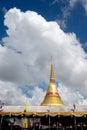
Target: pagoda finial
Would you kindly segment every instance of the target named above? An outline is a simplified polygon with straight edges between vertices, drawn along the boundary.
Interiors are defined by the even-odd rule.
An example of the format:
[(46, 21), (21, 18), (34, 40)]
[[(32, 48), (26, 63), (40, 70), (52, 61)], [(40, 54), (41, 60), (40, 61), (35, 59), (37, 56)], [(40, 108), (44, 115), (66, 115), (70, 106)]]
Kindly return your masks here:
[(54, 67), (53, 62), (53, 58), (51, 56), (51, 66), (50, 79), (50, 83), (55, 83), (54, 72)]

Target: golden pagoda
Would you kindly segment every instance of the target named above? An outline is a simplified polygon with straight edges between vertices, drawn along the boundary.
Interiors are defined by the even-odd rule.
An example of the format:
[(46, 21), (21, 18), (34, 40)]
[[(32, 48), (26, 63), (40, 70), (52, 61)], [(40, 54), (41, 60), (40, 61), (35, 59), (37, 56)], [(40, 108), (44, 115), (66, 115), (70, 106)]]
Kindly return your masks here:
[(47, 105), (54, 106), (60, 106), (64, 105), (63, 101), (62, 101), (57, 89), (57, 87), (55, 83), (54, 72), (54, 68), (52, 58), (51, 60), (51, 68), (50, 77), (50, 81), (47, 91), (46, 95), (42, 103), (41, 102), (41, 106), (49, 106)]

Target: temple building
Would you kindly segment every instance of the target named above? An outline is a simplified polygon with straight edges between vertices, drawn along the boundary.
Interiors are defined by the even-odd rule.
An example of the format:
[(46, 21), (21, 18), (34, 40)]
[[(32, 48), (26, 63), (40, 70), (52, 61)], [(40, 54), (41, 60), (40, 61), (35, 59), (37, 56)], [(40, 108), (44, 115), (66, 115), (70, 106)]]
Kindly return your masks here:
[(0, 130), (87, 130), (87, 106), (83, 106), (75, 105), (75, 104), (72, 106), (66, 106), (62, 100), (62, 98), (61, 98), (57, 88), (54, 76), (54, 68), (53, 61), (51, 61), (51, 62), (50, 81), (48, 87), (46, 94), (43, 100), (40, 105), (41, 106), (28, 106), (27, 104), (24, 106), (3, 106), (3, 107), (0, 112)]

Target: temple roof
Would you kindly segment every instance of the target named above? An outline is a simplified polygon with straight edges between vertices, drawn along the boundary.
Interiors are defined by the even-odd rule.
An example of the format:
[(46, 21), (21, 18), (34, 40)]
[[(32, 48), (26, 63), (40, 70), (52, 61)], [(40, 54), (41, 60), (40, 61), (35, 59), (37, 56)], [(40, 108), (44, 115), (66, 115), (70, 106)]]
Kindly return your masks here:
[(24, 106), (3, 106), (2, 111), (1, 110), (0, 115), (5, 115), (12, 114), (16, 115), (19, 114), (34, 115), (39, 115), (39, 116), (48, 114), (53, 115), (87, 115), (87, 106), (76, 106), (76, 109), (74, 110), (73, 106), (59, 106), (61, 107), (57, 106), (28, 106), (27, 110), (26, 111), (25, 113), (24, 110)]

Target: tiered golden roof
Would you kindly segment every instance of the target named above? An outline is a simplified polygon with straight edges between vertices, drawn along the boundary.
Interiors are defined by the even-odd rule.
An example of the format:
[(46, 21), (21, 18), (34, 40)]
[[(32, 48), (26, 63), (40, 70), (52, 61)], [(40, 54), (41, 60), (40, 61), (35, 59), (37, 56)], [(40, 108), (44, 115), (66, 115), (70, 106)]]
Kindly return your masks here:
[(58, 105), (59, 106), (64, 105), (63, 101), (62, 101), (57, 89), (57, 87), (55, 83), (54, 73), (54, 69), (53, 62), (51, 59), (51, 68), (50, 77), (50, 81), (46, 95), (42, 103), (40, 104), (43, 106), (48, 106), (49, 105), (54, 106), (52, 105), (57, 106)]

